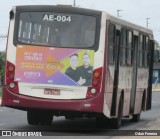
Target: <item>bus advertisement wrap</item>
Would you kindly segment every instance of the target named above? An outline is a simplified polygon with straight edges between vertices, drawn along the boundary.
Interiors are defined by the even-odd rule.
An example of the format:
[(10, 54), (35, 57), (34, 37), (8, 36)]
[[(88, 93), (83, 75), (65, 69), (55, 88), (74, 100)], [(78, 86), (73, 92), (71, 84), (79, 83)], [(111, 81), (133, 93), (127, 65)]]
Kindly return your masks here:
[(92, 82), (93, 67), (94, 61), (94, 50), (79, 49), (57, 48), (45, 47), (39, 46), (19, 45), (18, 47), (17, 45), (16, 56), (16, 62), (15, 77), (15, 81), (30, 83), (36, 83), (51, 84), (60, 85), (79, 86), (91, 86)]

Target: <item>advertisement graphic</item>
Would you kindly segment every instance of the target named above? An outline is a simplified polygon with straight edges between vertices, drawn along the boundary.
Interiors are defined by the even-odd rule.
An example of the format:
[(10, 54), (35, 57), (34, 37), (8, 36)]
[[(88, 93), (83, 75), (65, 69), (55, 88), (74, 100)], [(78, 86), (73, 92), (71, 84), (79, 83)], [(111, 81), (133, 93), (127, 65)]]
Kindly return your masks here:
[(93, 69), (94, 59), (94, 50), (77, 49), (63, 48), (55, 48), (49, 47), (35, 46), (23, 45), (19, 45), (18, 47), (17, 45), (16, 56), (16, 63), (15, 80), (20, 82), (33, 83), (53, 84), (58, 85), (80, 86), (91, 86), (92, 80)]

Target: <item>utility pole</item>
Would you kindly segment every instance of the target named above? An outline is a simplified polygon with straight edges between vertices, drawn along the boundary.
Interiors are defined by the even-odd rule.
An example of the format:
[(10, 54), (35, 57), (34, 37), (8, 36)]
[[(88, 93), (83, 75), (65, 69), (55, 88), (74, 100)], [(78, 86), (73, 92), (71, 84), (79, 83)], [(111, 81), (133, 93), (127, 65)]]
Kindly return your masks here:
[(124, 10), (117, 10), (117, 17), (121, 17), (119, 13)]
[(149, 23), (148, 20), (151, 18), (146, 18), (146, 26), (148, 29), (149, 25), (148, 27)]
[(76, 4), (76, 0), (73, 0), (73, 5), (75, 8)]

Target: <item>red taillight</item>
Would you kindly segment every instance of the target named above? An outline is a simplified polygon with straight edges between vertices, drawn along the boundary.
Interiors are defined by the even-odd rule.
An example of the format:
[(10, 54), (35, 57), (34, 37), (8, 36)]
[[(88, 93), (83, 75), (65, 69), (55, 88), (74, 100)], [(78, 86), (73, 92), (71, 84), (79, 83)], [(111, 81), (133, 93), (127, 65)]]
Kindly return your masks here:
[(10, 80), (14, 80), (14, 74), (9, 74), (8, 77)]
[(97, 79), (93, 79), (92, 81), (92, 85), (94, 85), (94, 86), (98, 85), (99, 81)]
[(7, 61), (6, 63), (5, 76), (5, 85), (7, 85), (9, 89), (10, 90), (15, 93), (16, 93), (20, 92), (18, 90), (18, 82), (14, 81), (15, 71), (15, 67), (13, 63), (12, 65), (12, 63)]
[(99, 70), (95, 70), (93, 73), (93, 77), (96, 78), (100, 77), (101, 76), (101, 72)]
[(99, 69), (95, 69), (93, 73), (92, 83), (92, 87), (88, 87), (87, 96), (85, 97), (90, 98), (97, 95), (100, 91), (102, 79), (102, 68), (97, 68)]
[(14, 67), (15, 69), (14, 65), (9, 65), (7, 68), (9, 72), (14, 72)]

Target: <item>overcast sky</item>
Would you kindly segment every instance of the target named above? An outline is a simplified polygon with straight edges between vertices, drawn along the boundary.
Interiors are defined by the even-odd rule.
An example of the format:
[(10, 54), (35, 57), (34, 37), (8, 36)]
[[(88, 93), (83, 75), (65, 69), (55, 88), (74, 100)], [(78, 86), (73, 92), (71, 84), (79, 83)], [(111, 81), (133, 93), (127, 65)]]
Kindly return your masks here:
[[(76, 5), (80, 7), (96, 9), (105, 11), (115, 16), (117, 16), (117, 10), (123, 10), (118, 14), (120, 14), (121, 18), (139, 25), (146, 27), (146, 18), (151, 18), (148, 20), (149, 24), (149, 28), (153, 30), (154, 32), (154, 36), (157, 41), (160, 42), (160, 0), (76, 0)], [(7, 34), (9, 21), (9, 10), (10, 12), (12, 6), (17, 5), (44, 5), (67, 4), (73, 4), (73, 0), (1, 0), (0, 9), (0, 35), (4, 35)], [(0, 39), (0, 51), (6, 50), (5, 49), (6, 39)]]

